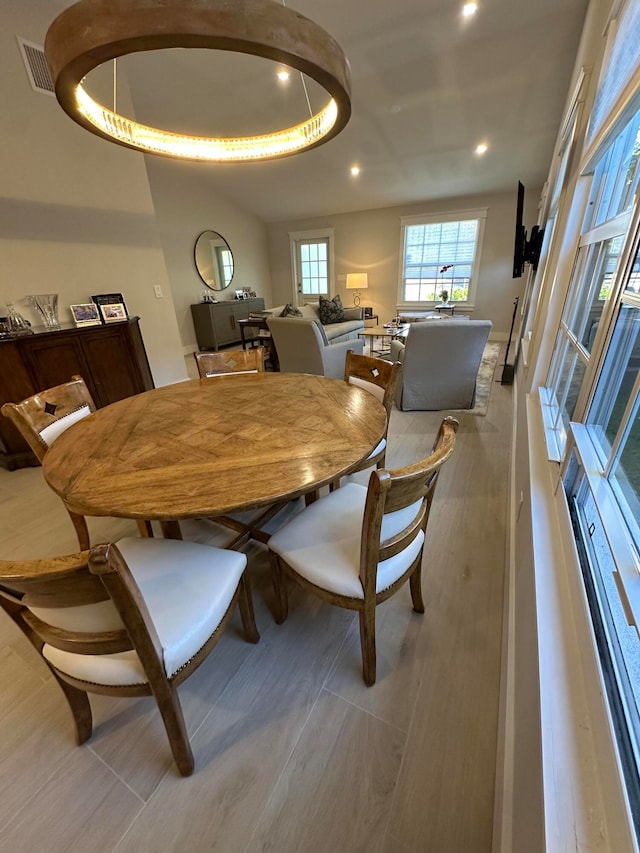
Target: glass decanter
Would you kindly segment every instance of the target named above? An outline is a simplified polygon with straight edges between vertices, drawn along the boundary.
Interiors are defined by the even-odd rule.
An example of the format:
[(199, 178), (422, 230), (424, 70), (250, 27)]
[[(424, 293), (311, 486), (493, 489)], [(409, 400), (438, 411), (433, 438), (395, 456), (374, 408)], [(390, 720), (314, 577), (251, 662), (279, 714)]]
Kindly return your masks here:
[(32, 330), (29, 323), (20, 313), (15, 310), (13, 303), (9, 302), (7, 305), (7, 309), (6, 324), (8, 333), (13, 336), (20, 335), (32, 334)]

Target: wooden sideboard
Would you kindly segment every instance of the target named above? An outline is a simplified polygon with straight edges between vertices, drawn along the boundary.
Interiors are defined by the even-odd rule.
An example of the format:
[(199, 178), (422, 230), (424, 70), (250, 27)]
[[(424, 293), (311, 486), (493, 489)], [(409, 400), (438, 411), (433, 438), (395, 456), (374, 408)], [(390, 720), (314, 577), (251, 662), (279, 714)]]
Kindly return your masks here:
[[(66, 382), (75, 374), (82, 375), (98, 408), (155, 387), (153, 381), (137, 317), (131, 317), (126, 321), (90, 327), (63, 326), (58, 330), (34, 329), (34, 334), (0, 341), (0, 405), (6, 402), (18, 402), (39, 391)], [(10, 470), (39, 464), (34, 454), (10, 420), (0, 415), (0, 465)]]
[(258, 297), (241, 300), (230, 300), (213, 303), (201, 303), (191, 305), (191, 309), (197, 343), (200, 350), (213, 350), (217, 351), (220, 346), (241, 342), (241, 331), (237, 321), (248, 318), (249, 313), (264, 311), (265, 306), (264, 299)]

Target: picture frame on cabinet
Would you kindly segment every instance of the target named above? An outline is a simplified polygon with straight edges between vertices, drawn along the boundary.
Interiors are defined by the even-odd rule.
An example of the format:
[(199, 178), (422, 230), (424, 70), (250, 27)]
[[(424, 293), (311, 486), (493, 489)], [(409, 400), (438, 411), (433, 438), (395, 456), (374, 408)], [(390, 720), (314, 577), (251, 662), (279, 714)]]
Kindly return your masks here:
[(127, 314), (126, 309), (123, 303), (115, 303), (111, 304), (106, 304), (101, 306), (104, 323), (109, 323), (121, 321), (127, 319)]
[(119, 317), (116, 319), (125, 319), (128, 317), (128, 313), (122, 293), (111, 293), (109, 294), (99, 294), (90, 296), (92, 300), (98, 307), (100, 316), (102, 323), (107, 322), (104, 315), (103, 307), (109, 305), (121, 305), (124, 310), (124, 317)]
[(75, 304), (70, 305), (70, 309), (76, 326), (85, 326), (98, 325), (102, 322), (98, 307), (94, 302), (87, 303)]

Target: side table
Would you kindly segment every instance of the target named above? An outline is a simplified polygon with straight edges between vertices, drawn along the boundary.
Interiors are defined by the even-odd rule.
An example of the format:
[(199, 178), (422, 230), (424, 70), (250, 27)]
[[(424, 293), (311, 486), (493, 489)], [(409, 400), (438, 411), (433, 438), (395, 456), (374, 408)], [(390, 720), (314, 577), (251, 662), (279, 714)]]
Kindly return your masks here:
[(243, 349), (257, 345), (262, 345), (266, 348), (268, 358), (274, 371), (279, 371), (279, 363), (276, 350), (267, 323), (267, 317), (248, 317), (250, 318), (238, 320), (237, 324), (240, 330), (241, 340)]
[[(390, 349), (388, 343), (391, 339), (406, 338), (409, 330), (409, 325), (403, 326), (388, 327), (382, 326), (367, 327), (358, 333), (358, 336), (369, 340), (369, 351), (371, 355), (383, 356), (388, 354)], [(381, 345), (380, 349), (375, 348), (375, 339), (380, 337)]]

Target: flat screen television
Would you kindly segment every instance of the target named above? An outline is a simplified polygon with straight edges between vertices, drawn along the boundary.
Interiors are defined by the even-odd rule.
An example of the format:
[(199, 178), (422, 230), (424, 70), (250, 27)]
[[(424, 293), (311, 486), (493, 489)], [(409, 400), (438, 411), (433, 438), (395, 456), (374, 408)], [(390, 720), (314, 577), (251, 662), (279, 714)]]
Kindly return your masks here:
[(517, 278), (522, 276), (524, 270), (525, 258), (526, 236), (526, 230), (523, 223), (524, 203), (525, 188), (519, 180), (518, 187), (516, 214), (514, 256), (513, 259), (513, 278)]
[(527, 240), (527, 232), (523, 222), (525, 188), (519, 180), (518, 188), (516, 214), (515, 237), (513, 265), (513, 278), (522, 277), (526, 263), (530, 264), (535, 272), (538, 265), (544, 233), (544, 229), (540, 229), (537, 225), (532, 227), (531, 236)]

